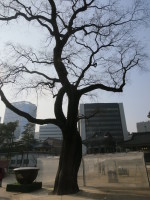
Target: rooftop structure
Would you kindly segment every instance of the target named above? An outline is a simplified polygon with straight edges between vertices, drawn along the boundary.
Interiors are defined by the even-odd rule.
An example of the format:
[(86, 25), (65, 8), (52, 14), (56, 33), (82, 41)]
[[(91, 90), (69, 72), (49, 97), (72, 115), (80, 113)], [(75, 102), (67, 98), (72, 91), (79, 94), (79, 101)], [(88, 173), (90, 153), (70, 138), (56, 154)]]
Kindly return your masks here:
[(135, 125), (137, 125), (137, 132), (150, 132), (150, 121), (146, 121), (148, 122), (139, 122)]

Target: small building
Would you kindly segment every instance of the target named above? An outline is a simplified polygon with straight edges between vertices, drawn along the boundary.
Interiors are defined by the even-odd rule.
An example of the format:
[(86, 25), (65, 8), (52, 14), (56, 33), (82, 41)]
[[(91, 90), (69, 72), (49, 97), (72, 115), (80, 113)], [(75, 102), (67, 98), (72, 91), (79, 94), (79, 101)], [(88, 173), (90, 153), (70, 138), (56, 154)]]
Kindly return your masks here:
[(87, 148), (87, 154), (104, 153), (112, 153), (116, 151), (116, 142), (115, 140), (109, 132), (105, 133), (98, 132), (96, 133), (90, 138), (83, 141), (82, 142)]
[(144, 158), (146, 163), (150, 163), (150, 132), (141, 132), (143, 133), (137, 132), (139, 133), (132, 133), (132, 136), (130, 140), (123, 142), (125, 143), (120, 144), (120, 149), (121, 147), (122, 151), (140, 151), (144, 152)]
[(57, 139), (53, 138), (47, 138), (47, 139), (38, 143), (34, 148), (36, 151), (48, 153), (51, 155), (56, 155), (54, 156), (59, 155), (60, 155), (62, 143), (62, 140)]
[(150, 152), (150, 132), (141, 132), (143, 133), (137, 132), (137, 133), (135, 132), (133, 133), (132, 134), (131, 139), (122, 143), (121, 145), (123, 148), (124, 149), (129, 149), (131, 151), (144, 151), (147, 152), (145, 151), (149, 152), (148, 151)]

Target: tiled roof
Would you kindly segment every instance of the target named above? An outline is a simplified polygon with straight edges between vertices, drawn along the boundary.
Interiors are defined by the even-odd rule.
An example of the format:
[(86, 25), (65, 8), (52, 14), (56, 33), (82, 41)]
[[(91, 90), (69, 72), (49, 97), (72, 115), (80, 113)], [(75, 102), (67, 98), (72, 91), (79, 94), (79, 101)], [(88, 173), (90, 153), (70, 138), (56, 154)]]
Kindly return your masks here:
[(150, 132), (143, 132), (139, 133), (133, 133), (131, 140), (129, 140), (125, 142), (124, 141), (124, 145), (142, 145), (140, 146), (145, 145), (150, 145)]

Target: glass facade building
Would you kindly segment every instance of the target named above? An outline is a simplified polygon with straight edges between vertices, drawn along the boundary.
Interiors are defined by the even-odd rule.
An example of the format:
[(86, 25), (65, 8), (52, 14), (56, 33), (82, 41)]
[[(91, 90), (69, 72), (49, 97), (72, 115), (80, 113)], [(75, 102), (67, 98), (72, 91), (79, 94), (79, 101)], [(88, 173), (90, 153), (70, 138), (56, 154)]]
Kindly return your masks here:
[(116, 141), (123, 141), (128, 139), (128, 133), (126, 125), (125, 117), (124, 113), (123, 104), (121, 103), (93, 103), (89, 104), (80, 104), (79, 115), (84, 117), (84, 118), (80, 120), (79, 125), (80, 132), (82, 139), (83, 140), (87, 139), (91, 137), (96, 133), (98, 132), (100, 135), (100, 132), (103, 136), (104, 134), (109, 132)]
[(48, 125), (44, 125), (40, 126), (39, 131), (39, 140), (40, 140), (42, 141), (47, 139), (47, 138), (62, 139), (62, 133), (59, 127), (53, 124), (46, 124)]
[[(18, 115), (6, 107), (4, 117), (4, 123), (13, 122), (18, 121), (18, 126), (14, 133), (15, 139), (18, 139), (22, 137), (22, 132), (24, 131), (24, 127), (28, 122), (29, 121), (25, 118)], [(29, 114), (33, 117), (36, 118), (37, 108), (37, 106), (36, 105), (26, 101), (19, 101), (21, 102), (16, 102), (12, 103), (12, 105), (21, 110)], [(34, 131), (35, 133), (35, 129), (34, 127)]]

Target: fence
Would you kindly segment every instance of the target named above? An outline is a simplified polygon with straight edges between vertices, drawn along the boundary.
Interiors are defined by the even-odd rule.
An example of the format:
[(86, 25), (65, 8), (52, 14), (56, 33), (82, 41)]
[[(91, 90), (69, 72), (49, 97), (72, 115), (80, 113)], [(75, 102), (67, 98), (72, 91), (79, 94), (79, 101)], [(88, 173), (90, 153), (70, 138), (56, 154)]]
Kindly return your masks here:
[[(78, 182), (80, 186), (106, 187), (136, 187), (149, 188), (149, 180), (144, 160), (143, 152), (132, 152), (130, 153), (121, 153), (107, 154), (87, 155), (83, 157), (79, 171), (78, 176)], [(39, 174), (37, 180), (42, 182), (46, 185), (53, 185), (58, 167), (59, 157), (48, 157), (46, 158), (38, 158), (37, 165), (40, 169)]]

